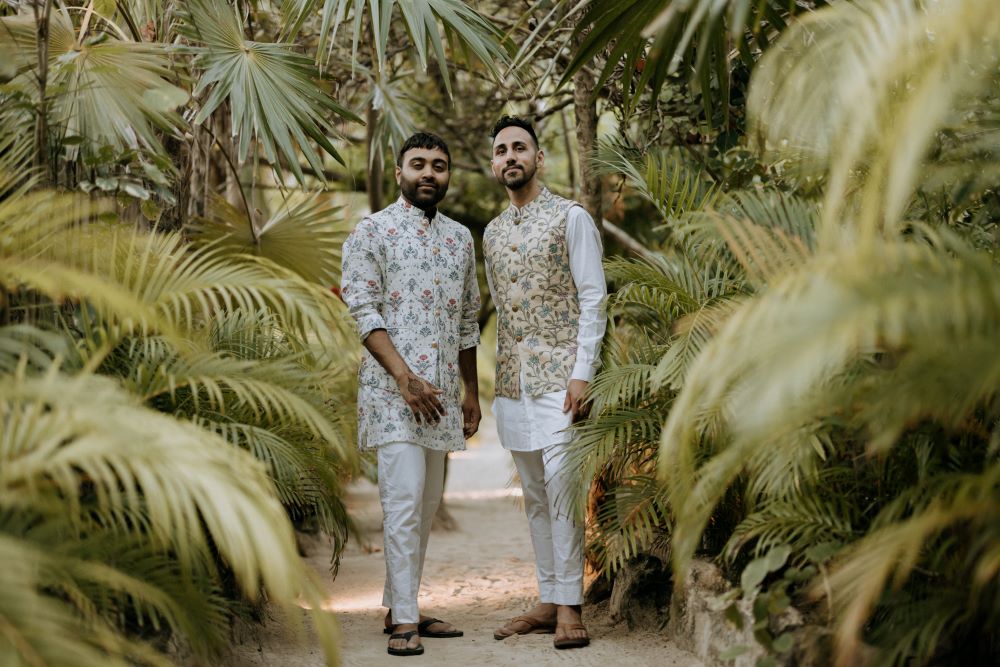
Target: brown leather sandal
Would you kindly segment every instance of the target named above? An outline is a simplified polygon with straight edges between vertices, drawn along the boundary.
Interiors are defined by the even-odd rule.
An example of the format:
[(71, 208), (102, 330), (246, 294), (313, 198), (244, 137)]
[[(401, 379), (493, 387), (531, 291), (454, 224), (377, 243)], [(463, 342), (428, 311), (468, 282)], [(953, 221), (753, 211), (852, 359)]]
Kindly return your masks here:
[[(546, 622), (529, 616), (522, 615), (510, 620), (505, 625), (494, 632), (494, 639), (498, 640), (502, 640), (515, 635), (538, 634), (551, 634), (555, 632), (555, 624)], [(522, 623), (526, 625), (526, 629), (519, 630), (512, 627), (516, 623)]]
[[(585, 637), (577, 638), (564, 637), (560, 639), (554, 639), (554, 648), (558, 649), (581, 648), (589, 645), (590, 641), (589, 636)], [(586, 628), (583, 624), (562, 625), (566, 631), (581, 630), (587, 632)]]

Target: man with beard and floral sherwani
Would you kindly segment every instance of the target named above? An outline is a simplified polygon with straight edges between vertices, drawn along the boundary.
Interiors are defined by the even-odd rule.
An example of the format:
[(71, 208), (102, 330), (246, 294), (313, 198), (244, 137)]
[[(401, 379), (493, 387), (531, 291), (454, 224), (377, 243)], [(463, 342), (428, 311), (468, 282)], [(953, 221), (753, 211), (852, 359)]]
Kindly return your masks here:
[(497, 312), (498, 330), (495, 413), (501, 444), (512, 453), (521, 483), (535, 557), (540, 603), (495, 631), (498, 641), (516, 634), (553, 633), (555, 649), (584, 647), (591, 641), (582, 621), (584, 527), (571, 508), (567, 466), (572, 437), (568, 427), (585, 413), (585, 393), (598, 365), (598, 350), (606, 328), (604, 308), (606, 293), (600, 235), (589, 213), (577, 203), (553, 194), (539, 182), (538, 173), (545, 160), (532, 125), (524, 119), (504, 115), (492, 129), (492, 171), (507, 192), (511, 205), (487, 226), (483, 243), (489, 286)]
[(417, 600), (430, 527), (442, 496), (446, 453), (465, 448), (465, 440), (476, 432), (480, 422), (475, 351), (479, 341), (478, 316), (480, 302), (473, 242), (470, 230), (436, 210), (447, 191), (450, 178), (450, 154), (444, 140), (430, 133), (416, 133), (400, 148), (395, 173), (402, 195), (395, 203), (362, 219), (343, 246), (342, 296), (355, 320), (365, 348), (359, 372), (358, 409), (360, 447), (377, 449), (379, 490), (383, 513), (386, 580), (383, 597), (389, 655), (418, 655), (424, 652), (420, 637), (458, 637), (464, 634), (446, 622), (420, 615)]

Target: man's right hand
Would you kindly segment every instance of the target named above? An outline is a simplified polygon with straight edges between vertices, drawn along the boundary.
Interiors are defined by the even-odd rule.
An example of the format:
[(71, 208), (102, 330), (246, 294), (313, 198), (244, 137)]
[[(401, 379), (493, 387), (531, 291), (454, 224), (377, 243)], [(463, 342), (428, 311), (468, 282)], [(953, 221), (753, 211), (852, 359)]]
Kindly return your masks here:
[(413, 412), (417, 423), (437, 424), (446, 412), (438, 397), (443, 391), (411, 372), (407, 372), (397, 380), (402, 396)]

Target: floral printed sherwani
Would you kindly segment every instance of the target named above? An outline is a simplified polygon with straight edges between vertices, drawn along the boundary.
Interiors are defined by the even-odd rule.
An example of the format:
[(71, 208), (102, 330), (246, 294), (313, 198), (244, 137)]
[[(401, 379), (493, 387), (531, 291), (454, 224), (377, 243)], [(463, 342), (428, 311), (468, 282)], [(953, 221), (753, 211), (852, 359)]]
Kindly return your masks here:
[(360, 447), (367, 449), (394, 442), (411, 442), (431, 449), (447, 451), (465, 449), (461, 404), (461, 381), (458, 363), (458, 351), (479, 345), (478, 316), (480, 305), (473, 241), (468, 229), (439, 212), (429, 221), (423, 211), (401, 198), (392, 205), (361, 220), (343, 246), (342, 295), (356, 321), (362, 341), (374, 329), (385, 329), (394, 345), (412, 371), (444, 392), (440, 399), (447, 413), (438, 424), (418, 423), (391, 376), (365, 348), (359, 372), (358, 410)]

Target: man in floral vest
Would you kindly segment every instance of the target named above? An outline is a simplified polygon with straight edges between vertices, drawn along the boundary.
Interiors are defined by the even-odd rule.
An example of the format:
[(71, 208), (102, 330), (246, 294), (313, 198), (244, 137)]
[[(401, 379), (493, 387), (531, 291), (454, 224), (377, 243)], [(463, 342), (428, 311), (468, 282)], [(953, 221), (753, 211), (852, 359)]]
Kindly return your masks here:
[(473, 241), (469, 230), (436, 210), (447, 191), (450, 178), (450, 152), (441, 137), (419, 132), (406, 140), (399, 153), (395, 172), (402, 196), (393, 204), (362, 219), (343, 246), (342, 296), (355, 320), (365, 348), (359, 372), (358, 409), (360, 447), (377, 449), (379, 487), (383, 516), (386, 575), (383, 603), (389, 610), (385, 620), (389, 655), (418, 655), (425, 651), (419, 637), (457, 637), (464, 634), (445, 622), (419, 614), (417, 598), (431, 523), (442, 496), (446, 452), (465, 449), (465, 440), (476, 432), (480, 422), (475, 351), (479, 341), (478, 314), (480, 306)]
[(555, 648), (585, 647), (590, 641), (580, 615), (583, 598), (583, 523), (574, 516), (567, 487), (570, 434), (566, 429), (585, 413), (584, 396), (598, 364), (598, 349), (607, 326), (604, 305), (606, 294), (600, 235), (590, 215), (577, 203), (552, 194), (537, 178), (545, 159), (531, 124), (523, 119), (503, 116), (492, 130), (492, 171), (509, 195), (510, 206), (487, 226), (483, 243), (488, 282), (497, 311), (498, 331), (495, 414), (502, 445), (511, 452), (520, 477), (535, 557), (540, 603), (494, 632), (496, 640), (517, 634), (554, 633)]

